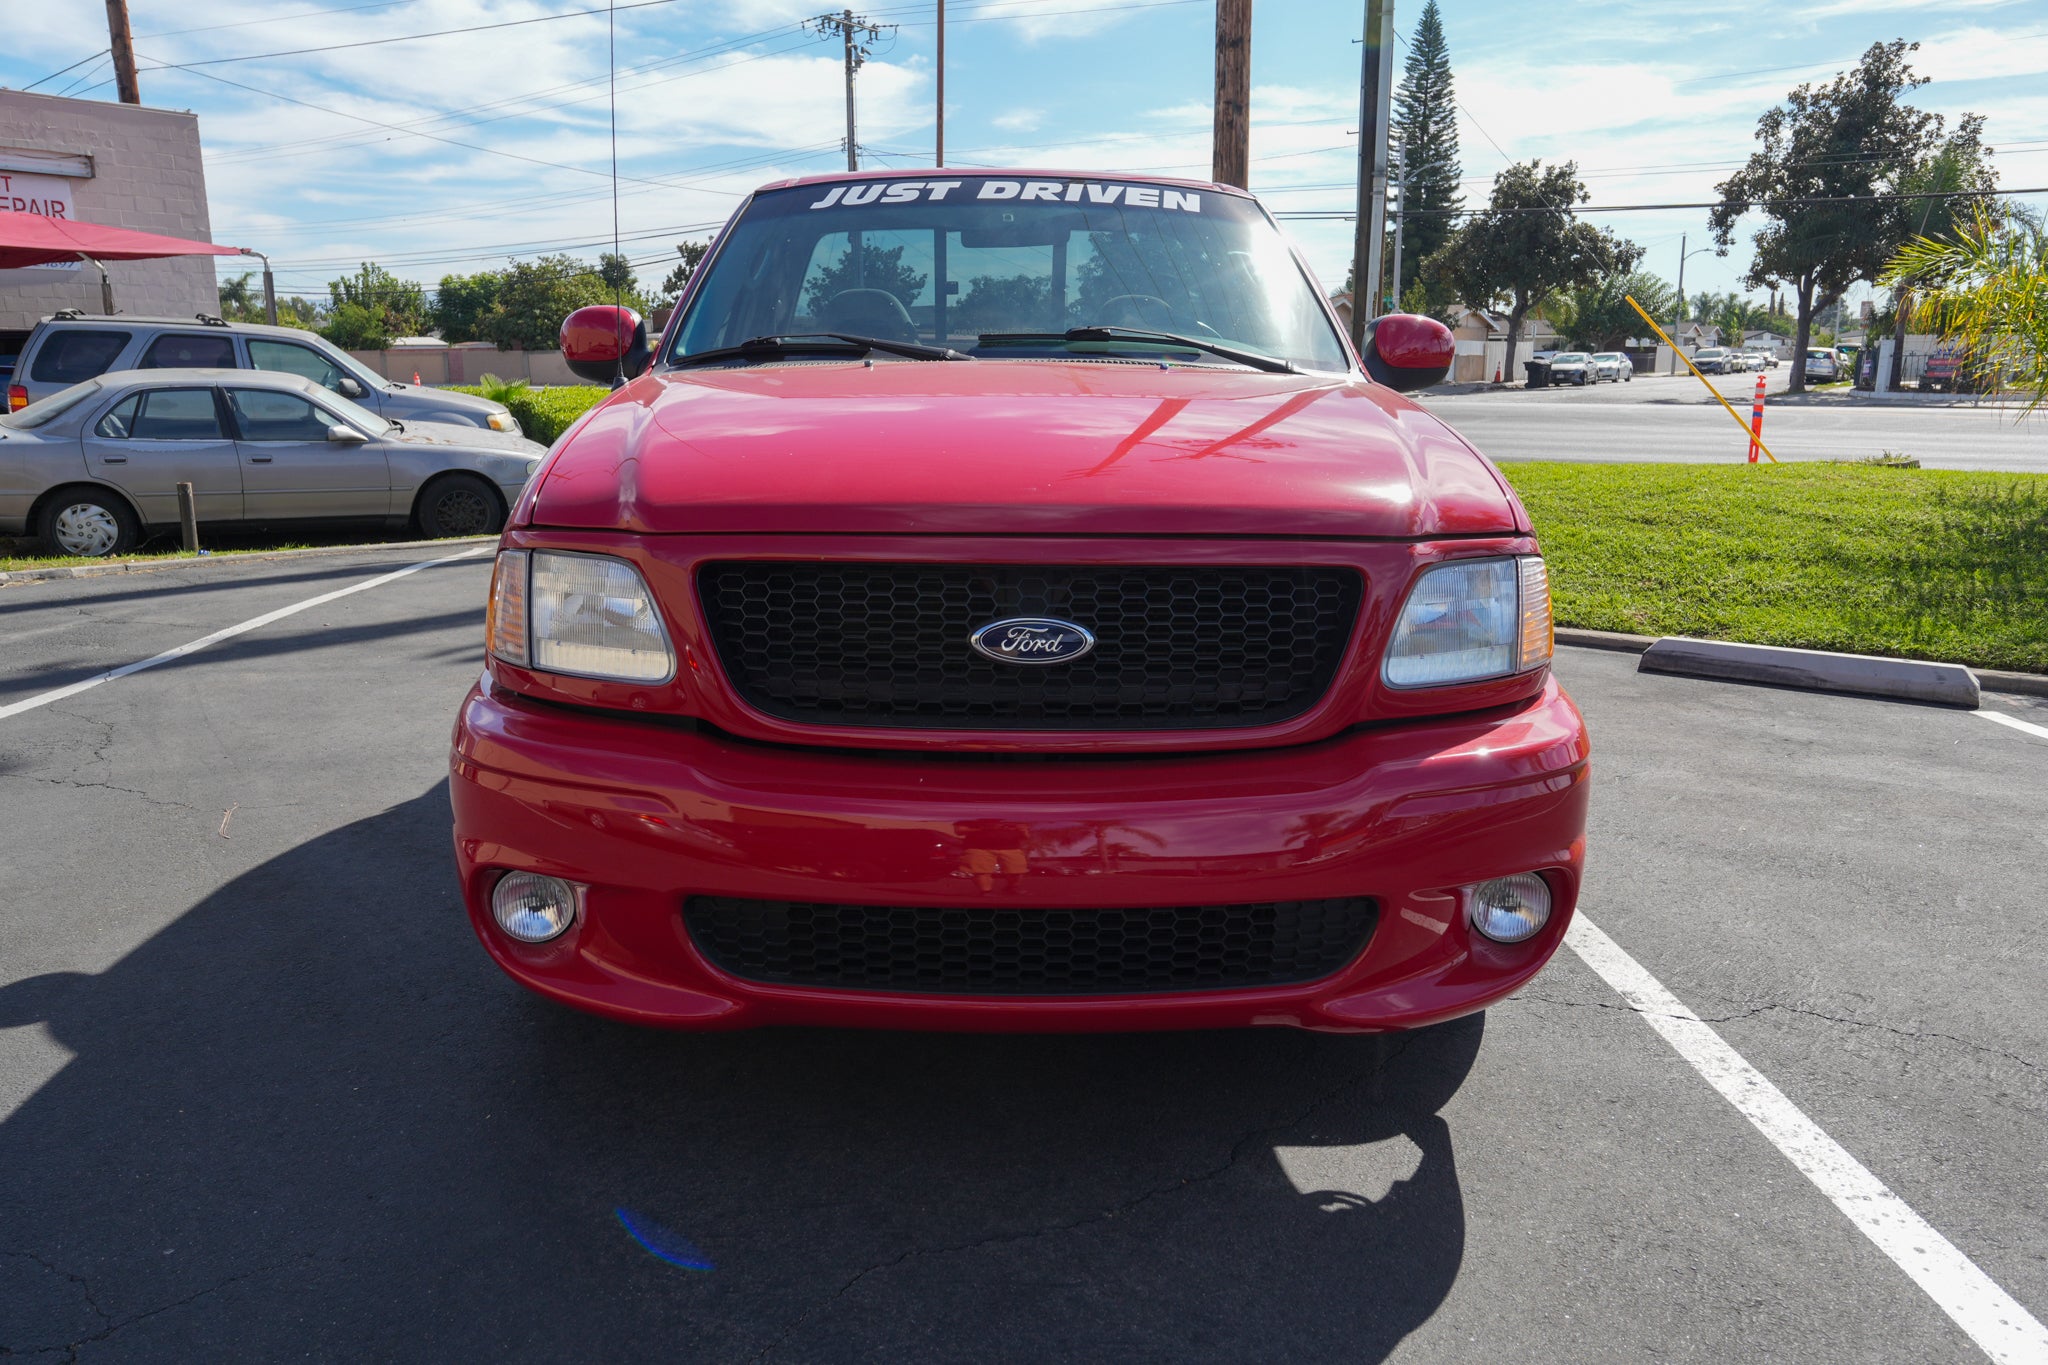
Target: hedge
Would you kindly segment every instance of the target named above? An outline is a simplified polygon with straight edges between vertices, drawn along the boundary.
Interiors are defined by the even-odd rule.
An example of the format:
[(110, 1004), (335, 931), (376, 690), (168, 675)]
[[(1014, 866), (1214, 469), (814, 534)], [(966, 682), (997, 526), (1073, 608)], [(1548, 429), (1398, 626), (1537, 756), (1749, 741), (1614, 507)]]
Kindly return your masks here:
[[(599, 386), (560, 386), (519, 390), (504, 401), (518, 421), (526, 437), (548, 446), (580, 416), (608, 395), (609, 390)], [(482, 396), (483, 391), (479, 386), (450, 386), (456, 391)]]

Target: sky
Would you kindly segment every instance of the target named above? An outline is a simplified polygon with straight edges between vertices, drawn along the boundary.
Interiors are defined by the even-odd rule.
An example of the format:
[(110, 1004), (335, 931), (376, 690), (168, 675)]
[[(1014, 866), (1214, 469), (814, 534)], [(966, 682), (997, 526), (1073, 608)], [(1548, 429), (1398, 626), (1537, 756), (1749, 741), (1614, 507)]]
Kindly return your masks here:
[[(607, 16), (584, 0), (130, 0), (144, 103), (199, 114), (215, 240), (268, 252), (283, 294), (324, 295), (326, 282), (368, 259), (424, 283), (556, 250), (594, 258), (613, 238)], [(1760, 7), (1601, 0), (1440, 0), (1455, 82), (1467, 202), (1482, 202), (1494, 175), (1512, 160), (1576, 161), (1595, 206), (1701, 202), (1751, 152), (1757, 117), (1801, 81), (1826, 81), (1876, 40), (1919, 41), (1917, 104), (1949, 117), (1981, 112), (2004, 186), (2048, 186), (2048, 0), (1820, 0)], [(841, 45), (803, 26), (820, 0), (623, 0), (616, 14), (618, 234), (648, 287), (668, 272), (677, 240), (709, 236), (752, 187), (844, 167)], [(1214, 0), (947, 0), (947, 164), (1209, 175)], [(1250, 187), (1279, 215), (1354, 208), (1362, 0), (1255, 0)], [(874, 0), (859, 13), (884, 27), (857, 79), (862, 166), (929, 167), (933, 154), (936, 48), (933, 0)], [(0, 85), (113, 100), (103, 0), (27, 0), (8, 6)], [(1588, 214), (1646, 249), (1643, 268), (1675, 279), (1681, 251), (1710, 247), (1705, 208)], [(1350, 222), (1284, 219), (1318, 275), (1334, 289), (1349, 265)], [(1686, 262), (1686, 292), (1739, 289), (1749, 261), (1746, 230), (1725, 257), (1707, 249)], [(1397, 74), (1423, 0), (1395, 0)]]

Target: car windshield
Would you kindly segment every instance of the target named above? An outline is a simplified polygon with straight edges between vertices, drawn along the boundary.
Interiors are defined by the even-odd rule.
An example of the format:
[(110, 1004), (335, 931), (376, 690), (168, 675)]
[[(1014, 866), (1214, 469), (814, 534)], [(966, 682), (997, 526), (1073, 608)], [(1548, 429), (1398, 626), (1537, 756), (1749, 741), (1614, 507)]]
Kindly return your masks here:
[(1558, 353), (1553, 358), (1553, 364), (1570, 363), (1585, 363), (1590, 357), (1584, 353)]
[(101, 382), (96, 378), (63, 389), (12, 414), (0, 416), (0, 427), (22, 430), (30, 430), (43, 425), (93, 396), (101, 387)]
[(1275, 227), (1255, 203), (1230, 193), (1092, 178), (1030, 180), (966, 175), (943, 179), (862, 180), (808, 185), (758, 194), (721, 241), (664, 358), (671, 363), (759, 338), (808, 336), (816, 348), (830, 347), (817, 333), (842, 333), (894, 343), (946, 347), (977, 357), (1164, 358), (1177, 363), (1230, 365), (1228, 357), (1152, 340), (1100, 333), (1069, 337), (1072, 329), (1125, 329), (1172, 334), (1308, 369), (1345, 371), (1349, 358), (1310, 280)]
[(316, 406), (323, 407), (340, 416), (368, 434), (380, 434), (400, 429), (399, 424), (385, 418), (332, 391), (323, 388), (317, 391)]
[(1597, 360), (1608, 361), (1618, 360), (1622, 358), (1619, 353), (1596, 353), (1593, 358)]

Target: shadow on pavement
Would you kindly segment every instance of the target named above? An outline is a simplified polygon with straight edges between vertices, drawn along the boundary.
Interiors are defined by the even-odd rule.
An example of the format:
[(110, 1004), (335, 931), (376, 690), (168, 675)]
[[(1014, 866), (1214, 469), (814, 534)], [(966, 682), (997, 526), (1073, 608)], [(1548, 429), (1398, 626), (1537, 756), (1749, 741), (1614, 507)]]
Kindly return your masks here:
[[(232, 560), (173, 560), (160, 567), (128, 575), (78, 579), (60, 578), (11, 586), (0, 598), (0, 616), (74, 606), (104, 606), (139, 600), (162, 601), (283, 584), (305, 584), (316, 595), (348, 584), (331, 580), (360, 581), (417, 563), (441, 559), (460, 553), (465, 546), (454, 542), (444, 548), (439, 545), (419, 546), (410, 554), (393, 553), (397, 547), (366, 546), (363, 558), (339, 565), (325, 559), (298, 567), (276, 561), (261, 561), (271, 572), (235, 574), (236, 567), (257, 568), (258, 564), (238, 565)], [(479, 555), (471, 560), (454, 560), (445, 568), (490, 563), (489, 556)], [(109, 591), (104, 587), (116, 583), (138, 585)]]
[[(419, 798), (299, 846), (224, 886), (101, 975), (52, 974), (0, 988), (0, 1027), (42, 1026), (73, 1057), (0, 1127), (0, 1353), (72, 1348), (137, 1358), (684, 1359), (1382, 1358), (1444, 1301), (1463, 1259), (1466, 1221), (1449, 1128), (1438, 1112), (1469, 1073), (1484, 1030), (1481, 1018), (1385, 1040), (1282, 1031), (1082, 1037), (996, 1037), (795, 1031), (686, 1036), (627, 1029), (545, 1005), (498, 976), (473, 941), (452, 883), (445, 784)], [(657, 1248), (687, 1246), (711, 1269), (685, 1269), (642, 1248), (622, 1218)]]

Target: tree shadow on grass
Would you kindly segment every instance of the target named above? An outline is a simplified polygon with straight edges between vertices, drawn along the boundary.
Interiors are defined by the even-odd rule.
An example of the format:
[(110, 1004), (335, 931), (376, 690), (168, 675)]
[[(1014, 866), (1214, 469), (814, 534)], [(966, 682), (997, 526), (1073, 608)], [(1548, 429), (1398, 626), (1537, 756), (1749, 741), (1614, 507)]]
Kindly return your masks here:
[(1946, 481), (1930, 490), (1931, 526), (1921, 521), (1889, 557), (1881, 610), (1867, 615), (1886, 619), (1890, 635), (1900, 631), (1924, 652), (1973, 648), (1972, 662), (2048, 670), (2048, 493), (2031, 480)]
[(1473, 1066), (1482, 1019), (1384, 1040), (1275, 1031), (1064, 1038), (789, 1031), (689, 1036), (620, 1027), (537, 1002), (498, 975), (474, 943), (453, 887), (445, 784), (412, 801), (304, 844), (225, 885), (102, 974), (41, 976), (0, 988), (0, 1026), (40, 1026), (74, 1057), (0, 1125), (0, 1348), (174, 1359), (268, 1359), (307, 1354), (361, 1359), (1134, 1358), (1382, 1358), (1439, 1307), (1461, 1267), (1466, 1219), (1444, 1106)]

